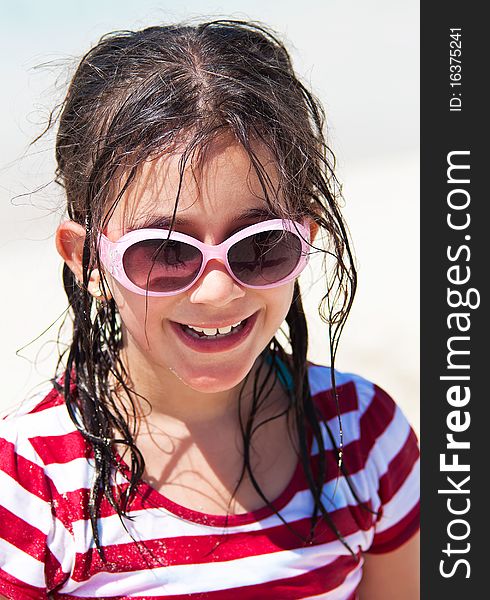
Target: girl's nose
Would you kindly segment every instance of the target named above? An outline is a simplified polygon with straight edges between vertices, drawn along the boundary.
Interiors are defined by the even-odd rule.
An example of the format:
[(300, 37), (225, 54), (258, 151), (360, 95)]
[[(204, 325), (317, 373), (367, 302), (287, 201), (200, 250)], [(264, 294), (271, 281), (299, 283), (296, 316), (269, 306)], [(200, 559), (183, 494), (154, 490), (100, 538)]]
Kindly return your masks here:
[(230, 302), (245, 295), (245, 288), (238, 283), (230, 274), (225, 265), (218, 260), (213, 259), (208, 262), (205, 269), (190, 291), (190, 300), (194, 303), (208, 303), (217, 306), (225, 306)]

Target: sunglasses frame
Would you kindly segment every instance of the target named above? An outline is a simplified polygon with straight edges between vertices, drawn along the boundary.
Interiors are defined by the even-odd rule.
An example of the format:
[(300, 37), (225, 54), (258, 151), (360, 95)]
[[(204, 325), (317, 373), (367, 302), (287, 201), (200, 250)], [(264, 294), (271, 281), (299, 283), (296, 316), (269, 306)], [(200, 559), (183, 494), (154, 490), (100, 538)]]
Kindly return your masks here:
[[(244, 228), (217, 245), (206, 244), (189, 235), (163, 228), (154, 229), (146, 228), (134, 230), (124, 235), (114, 243), (103, 234), (99, 234), (98, 249), (100, 260), (110, 275), (128, 290), (137, 294), (158, 297), (171, 296), (187, 291), (198, 281), (210, 260), (217, 259), (225, 266), (230, 276), (240, 285), (248, 288), (259, 289), (266, 289), (276, 287), (284, 284), (299, 276), (308, 263), (310, 235), (309, 229), (303, 224), (290, 220), (274, 219), (259, 222)], [(203, 259), (201, 266), (195, 277), (188, 285), (176, 291), (166, 292), (157, 292), (138, 287), (126, 275), (123, 264), (123, 257), (126, 250), (136, 243), (152, 239), (180, 241), (197, 248), (201, 252)], [(271, 284), (256, 286), (243, 283), (234, 274), (228, 262), (228, 251), (236, 243), (259, 232), (283, 230), (294, 234), (301, 240), (301, 253), (299, 263), (291, 273), (279, 281)]]

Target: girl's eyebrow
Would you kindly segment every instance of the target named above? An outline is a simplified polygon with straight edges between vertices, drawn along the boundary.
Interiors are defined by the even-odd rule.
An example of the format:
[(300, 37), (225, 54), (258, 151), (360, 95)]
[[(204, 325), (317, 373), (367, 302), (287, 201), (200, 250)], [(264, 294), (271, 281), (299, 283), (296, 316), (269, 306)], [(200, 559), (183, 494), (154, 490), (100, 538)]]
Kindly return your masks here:
[[(145, 220), (137, 224), (126, 227), (126, 232), (128, 232), (140, 229), (163, 228), (168, 228), (172, 221), (172, 217), (163, 215), (159, 216), (152, 215)], [(274, 219), (280, 217), (267, 208), (256, 208), (249, 209), (238, 215), (232, 217), (231, 223), (239, 222), (253, 218), (264, 218)], [(175, 226), (188, 225), (192, 225), (193, 221), (191, 219), (176, 216), (174, 223)]]

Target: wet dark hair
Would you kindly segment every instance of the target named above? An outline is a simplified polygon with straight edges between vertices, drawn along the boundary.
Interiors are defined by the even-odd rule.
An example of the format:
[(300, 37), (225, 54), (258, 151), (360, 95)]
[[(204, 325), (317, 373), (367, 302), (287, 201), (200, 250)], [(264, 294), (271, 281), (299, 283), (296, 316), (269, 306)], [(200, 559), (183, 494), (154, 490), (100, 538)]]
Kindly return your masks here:
[[(296, 76), (287, 50), (274, 33), (259, 23), (227, 20), (218, 20), (204, 23), (151, 27), (138, 31), (118, 31), (107, 34), (81, 59), (62, 105), (52, 114), (52, 122), (59, 120), (56, 149), (57, 166), (56, 179), (66, 190), (68, 216), (87, 229), (83, 255), (83, 282), (79, 282), (65, 263), (62, 277), (73, 316), (73, 338), (65, 356), (62, 392), (73, 421), (95, 451), (95, 475), (89, 501), (91, 523), (96, 545), (101, 551), (96, 519), (102, 497), (106, 498), (120, 517), (126, 517), (144, 471), (144, 460), (134, 441), (137, 391), (133, 389), (119, 354), (122, 342), (120, 317), (114, 299), (97, 303), (87, 290), (91, 271), (100, 266), (97, 250), (97, 237), (144, 162), (177, 148), (182, 152), (179, 167), (182, 182), (185, 167), (198, 158), (219, 134), (231, 132), (246, 151), (261, 183), (266, 201), (278, 218), (315, 221), (325, 236), (325, 248), (312, 245), (311, 252), (323, 252), (327, 286), (318, 311), (328, 325), (332, 375), (332, 398), (338, 403), (333, 366), (339, 338), (348, 315), (356, 289), (356, 273), (345, 224), (339, 210), (340, 189), (334, 171), (335, 159), (324, 138), (325, 118), (321, 104)], [(320, 424), (322, 414), (311, 398), (307, 369), (308, 333), (299, 286), (296, 280), (293, 300), (286, 318), (292, 352), (290, 356), (274, 336), (262, 356), (269, 356), (269, 367), (264, 359), (255, 376), (252, 410), (247, 422), (240, 422), (244, 446), (244, 464), (233, 498), (246, 472), (263, 500), (282, 518), (260, 488), (251, 470), (249, 453), (252, 435), (263, 423), (256, 424), (254, 419), (277, 379), (277, 357), (284, 363), (293, 377), (287, 415), (295, 415), (300, 459), (314, 502), (309, 542), (314, 538), (314, 529), (320, 514), (348, 548), (321, 499), (326, 473), (325, 449)], [(114, 452), (115, 444), (125, 445), (130, 456), (129, 486), (119, 494), (113, 489), (114, 471), (120, 468)], [(260, 141), (272, 155), (279, 178), (279, 188), (272, 194), (269, 179), (254, 150), (256, 141)], [(311, 465), (307, 440), (310, 432), (320, 449), (315, 466)], [(347, 474), (341, 459), (343, 443), (327, 431), (339, 455), (339, 469)], [(127, 396), (129, 409), (117, 402), (117, 394)], [(260, 372), (266, 368), (265, 381), (259, 385)], [(117, 392), (108, 382), (117, 381)]]

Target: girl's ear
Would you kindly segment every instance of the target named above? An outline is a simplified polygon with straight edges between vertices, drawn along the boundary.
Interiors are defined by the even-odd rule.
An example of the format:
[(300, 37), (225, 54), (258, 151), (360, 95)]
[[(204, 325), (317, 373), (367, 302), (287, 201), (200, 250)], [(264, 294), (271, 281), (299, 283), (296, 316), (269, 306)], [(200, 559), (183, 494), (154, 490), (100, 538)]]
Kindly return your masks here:
[(319, 226), (315, 221), (311, 220), (309, 221), (310, 237), (310, 241), (313, 242), (319, 229)]
[(74, 274), (79, 283), (83, 280), (82, 259), (83, 251), (83, 247), (85, 239), (85, 228), (81, 225), (73, 221), (67, 221), (60, 224), (56, 232), (55, 238), (57, 251)]
[[(81, 225), (73, 221), (66, 221), (58, 226), (55, 237), (57, 251), (73, 273), (81, 286), (83, 281), (83, 248), (86, 235), (85, 228)], [(89, 282), (89, 292), (96, 297), (101, 296), (100, 287), (100, 275), (98, 269), (93, 269)]]

